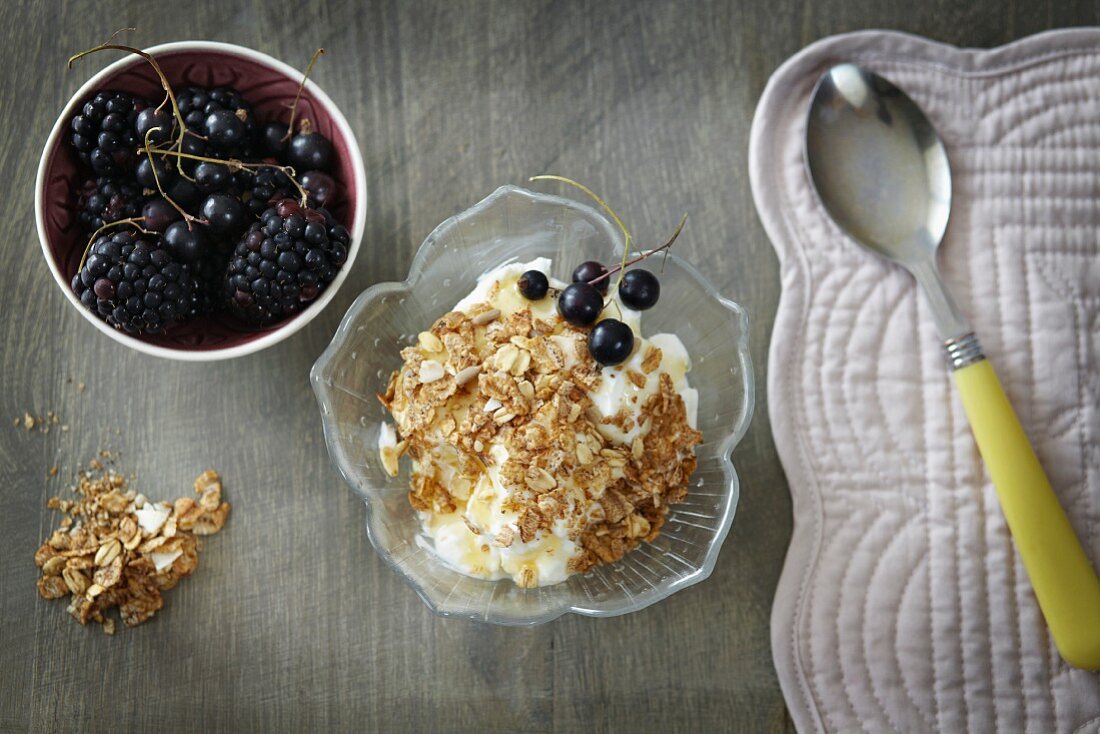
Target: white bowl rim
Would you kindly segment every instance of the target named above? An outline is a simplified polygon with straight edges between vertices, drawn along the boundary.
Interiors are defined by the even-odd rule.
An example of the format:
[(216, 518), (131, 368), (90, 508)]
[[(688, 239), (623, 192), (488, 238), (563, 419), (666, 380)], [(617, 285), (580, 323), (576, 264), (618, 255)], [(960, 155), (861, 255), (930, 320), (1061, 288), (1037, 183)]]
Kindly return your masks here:
[[(698, 282), (738, 323), (739, 333), (736, 354), (743, 373), (746, 390), (738, 420), (718, 446), (717, 455), (724, 474), (724, 486), (733, 499), (700, 567), (665, 587), (654, 591), (627, 607), (615, 609), (578, 605), (562, 606), (526, 616), (486, 618), (478, 613), (449, 610), (431, 596), (423, 586), (403, 570), (375, 536), (372, 525), (376, 498), (373, 494), (361, 492), (356, 482), (331, 449), (336, 428), (328, 417), (326, 376), (355, 320), (369, 302), (385, 294), (410, 292), (420, 279), (428, 254), (428, 245), (462, 217), (477, 213), (493, 204), (499, 198), (511, 195), (582, 209), (605, 224), (610, 231), (617, 234), (605, 216), (584, 201), (533, 191), (513, 185), (503, 185), (467, 209), (441, 222), (421, 243), (404, 280), (375, 283), (363, 291), (349, 307), (330, 342), (311, 368), (310, 380), (322, 417), (322, 429), (330, 459), (349, 488), (366, 506), (365, 525), (368, 539), (375, 553), (416, 595), (435, 615), (485, 624), (517, 627), (541, 625), (568, 614), (598, 618), (616, 617), (640, 611), (667, 598), (677, 592), (708, 579), (717, 565), (718, 557), (730, 530), (739, 505), (741, 482), (732, 458), (733, 451), (745, 436), (755, 413), (755, 378), (749, 346), (749, 323), (747, 311), (743, 306), (722, 296), (696, 267), (673, 252), (667, 258)], [(618, 247), (622, 247), (622, 241), (613, 235)]]
[[(149, 344), (114, 328), (85, 308), (76, 297), (50, 252), (45, 227), (43, 193), (48, 159), (59, 139), (68, 129), (68, 119), (78, 105), (108, 77), (123, 69), (146, 63), (142, 58), (128, 55), (111, 63), (92, 76), (73, 95), (61, 111), (44, 145), (36, 176), (34, 198), (36, 227), (43, 255), (56, 282), (68, 300), (86, 320), (113, 340), (144, 354), (167, 359), (190, 362), (210, 362), (235, 358), (258, 352), (287, 338), (304, 327), (324, 310), (346, 279), (357, 257), (365, 228), (367, 197), (365, 168), (358, 142), (344, 115), (327, 94), (311, 80), (307, 80), (306, 87), (310, 93), (326, 110), (343, 137), (349, 141), (355, 189), (361, 193), (354, 208), (350, 229), (351, 239), (347, 261), (318, 299), (298, 315), (273, 331), (247, 343), (225, 348), (202, 350), (180, 349)], [(301, 72), (265, 53), (231, 43), (192, 40), (165, 43), (143, 49), (152, 55), (183, 51), (213, 51), (241, 56), (290, 77), (298, 76)]]

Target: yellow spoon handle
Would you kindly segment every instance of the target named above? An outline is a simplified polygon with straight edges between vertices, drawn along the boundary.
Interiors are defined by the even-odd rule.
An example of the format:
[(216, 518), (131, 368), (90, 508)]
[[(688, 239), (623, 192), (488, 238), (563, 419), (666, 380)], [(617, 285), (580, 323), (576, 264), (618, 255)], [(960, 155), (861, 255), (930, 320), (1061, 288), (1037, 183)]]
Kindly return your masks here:
[(1073, 666), (1089, 670), (1100, 669), (1100, 581), (1064, 512), (990, 363), (982, 359), (953, 371), (954, 380), (981, 454), (989, 470), (1003, 513), (1020, 554), (1053, 639), (1063, 658)]

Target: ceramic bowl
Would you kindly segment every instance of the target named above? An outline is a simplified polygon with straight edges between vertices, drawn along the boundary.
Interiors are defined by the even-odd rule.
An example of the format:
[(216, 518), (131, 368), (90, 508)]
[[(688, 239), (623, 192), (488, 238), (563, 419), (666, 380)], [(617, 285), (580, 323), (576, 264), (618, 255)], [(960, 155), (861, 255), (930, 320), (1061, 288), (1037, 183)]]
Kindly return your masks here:
[[(364, 168), (359, 149), (348, 123), (331, 99), (312, 81), (306, 83), (299, 106), (299, 118), (309, 117), (315, 129), (333, 141), (336, 164), (333, 174), (341, 188), (340, 200), (333, 213), (347, 226), (351, 237), (348, 259), (333, 281), (314, 302), (294, 317), (260, 330), (223, 315), (198, 319), (173, 327), (163, 334), (133, 336), (112, 327), (82, 306), (70, 288), (88, 239), (76, 221), (77, 190), (91, 176), (77, 158), (69, 141), (70, 121), (76, 111), (100, 90), (125, 91), (159, 103), (165, 93), (148, 62), (129, 54), (98, 72), (75, 93), (61, 112), (45, 144), (38, 170), (35, 193), (36, 222), (42, 250), (53, 276), (71, 305), (93, 326), (122, 345), (155, 356), (188, 361), (214, 361), (253, 353), (279, 342), (305, 326), (328, 305), (344, 281), (357, 255), (364, 229), (367, 198)], [(187, 86), (232, 85), (252, 105), (258, 120), (286, 120), (290, 112), (285, 104), (293, 99), (301, 79), (301, 72), (263, 53), (235, 45), (211, 42), (188, 41), (163, 44), (146, 50), (155, 57), (175, 90)], [(76, 68), (97, 62), (98, 55), (81, 60)]]

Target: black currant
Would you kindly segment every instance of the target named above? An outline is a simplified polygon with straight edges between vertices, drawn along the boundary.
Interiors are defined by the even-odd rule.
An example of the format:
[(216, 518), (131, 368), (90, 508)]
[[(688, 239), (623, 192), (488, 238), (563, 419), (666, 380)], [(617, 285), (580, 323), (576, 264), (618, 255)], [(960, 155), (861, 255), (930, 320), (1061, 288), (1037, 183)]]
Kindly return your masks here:
[(540, 271), (536, 270), (530, 270), (523, 273), (517, 282), (517, 287), (523, 297), (531, 301), (541, 300), (548, 293), (549, 283), (546, 275)]
[(628, 358), (633, 351), (634, 343), (634, 337), (632, 329), (626, 324), (616, 319), (604, 319), (597, 324), (589, 334), (588, 347), (591, 356), (602, 365), (608, 366), (620, 364)]
[(174, 128), (172, 115), (166, 110), (150, 107), (139, 112), (136, 118), (135, 127), (137, 135), (137, 142), (144, 146), (146, 133), (154, 128), (160, 128), (149, 135), (149, 143), (154, 144), (165, 143), (171, 138)]
[(333, 149), (329, 140), (319, 133), (312, 132), (295, 134), (290, 140), (286, 155), (288, 163), (299, 171), (320, 170), (325, 171), (329, 170), (333, 156)]
[(259, 146), (263, 155), (275, 158), (284, 158), (287, 148), (286, 138), (288, 129), (286, 124), (277, 122), (269, 122), (262, 126), (259, 133)]
[(181, 218), (180, 213), (167, 201), (159, 196), (148, 201), (143, 208), (142, 213), (144, 228), (152, 231), (163, 232), (173, 223)]
[(337, 187), (333, 178), (324, 172), (314, 170), (302, 174), (299, 180), (302, 186), (309, 194), (310, 201), (321, 207), (329, 207), (335, 202)]
[(233, 175), (225, 164), (202, 161), (196, 166), (193, 174), (196, 186), (204, 193), (219, 192), (224, 191), (231, 187), (234, 182)]
[[(602, 264), (596, 261), (587, 261), (580, 264), (572, 273), (572, 282), (590, 282), (606, 274), (608, 269)], [(605, 278), (594, 285), (601, 293), (606, 294), (608, 289), (610, 278)]]
[(248, 224), (247, 213), (241, 201), (236, 197), (220, 193), (215, 193), (208, 196), (203, 202), (200, 212), (201, 217), (206, 220), (212, 233), (219, 236), (235, 236), (241, 233)]
[(176, 221), (168, 226), (164, 235), (165, 248), (178, 260), (189, 263), (197, 262), (208, 250), (208, 242), (204, 227), (197, 224), (191, 224), (181, 221)]
[(595, 287), (586, 283), (571, 283), (561, 293), (558, 300), (558, 310), (560, 314), (567, 322), (576, 326), (586, 326), (595, 322), (603, 308), (603, 297)]
[(228, 109), (218, 109), (209, 113), (204, 122), (207, 139), (218, 148), (231, 150), (240, 146), (245, 140), (248, 130), (243, 120), (238, 116), (236, 112)]
[(164, 159), (157, 158), (151, 159), (146, 156), (142, 156), (137, 165), (135, 175), (137, 181), (143, 188), (156, 190), (158, 182), (162, 188), (166, 189), (176, 182), (179, 177), (175, 166)]
[(637, 310), (645, 310), (651, 308), (657, 303), (660, 293), (660, 283), (656, 276), (646, 269), (630, 269), (624, 275), (619, 287), (619, 295), (623, 303), (630, 308)]

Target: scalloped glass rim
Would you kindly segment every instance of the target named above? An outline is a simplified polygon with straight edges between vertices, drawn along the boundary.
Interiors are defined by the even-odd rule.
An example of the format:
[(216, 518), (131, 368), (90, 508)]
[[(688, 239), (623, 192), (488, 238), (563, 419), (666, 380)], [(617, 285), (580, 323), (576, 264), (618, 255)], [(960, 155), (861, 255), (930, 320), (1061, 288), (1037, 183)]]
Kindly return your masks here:
[[(576, 603), (541, 609), (538, 613), (496, 616), (489, 609), (479, 612), (452, 609), (448, 605), (449, 596), (437, 600), (402, 568), (376, 535), (373, 521), (382, 493), (390, 489), (404, 490), (407, 486), (404, 472), (388, 487), (371, 485), (354, 472), (355, 462), (351, 460), (340, 437), (337, 423), (330, 409), (334, 392), (343, 389), (333, 383), (333, 368), (354, 329), (362, 330), (361, 318), (368, 307), (390, 295), (412, 294), (419, 285), (424, 272), (434, 258), (448, 255), (435, 245), (464, 223), (481, 215), (506, 197), (518, 197), (530, 203), (543, 203), (575, 210), (599, 226), (615, 247), (616, 259), (622, 253), (622, 239), (617, 229), (599, 212), (592, 207), (572, 199), (532, 192), (509, 184), (501, 187), (472, 207), (442, 222), (426, 238), (414, 258), (408, 277), (403, 282), (384, 282), (373, 285), (360, 294), (348, 310), (328, 346), (312, 367), (310, 377), (321, 413), (326, 445), (334, 463), (347, 484), (367, 505), (366, 529), (371, 544), (384, 561), (406, 581), (429, 608), (438, 615), (506, 625), (531, 625), (544, 623), (567, 613), (598, 617), (617, 616), (642, 609), (682, 589), (705, 580), (713, 570), (722, 544), (731, 526), (739, 496), (739, 480), (731, 458), (732, 451), (743, 437), (751, 420), (755, 398), (754, 381), (748, 346), (748, 319), (745, 310), (738, 304), (722, 297), (695, 267), (673, 253), (668, 256), (668, 265), (687, 274), (706, 296), (728, 312), (738, 334), (733, 348), (743, 390), (740, 409), (716, 450), (724, 481), (723, 488), (730, 496), (717, 528), (709, 539), (704, 560), (697, 568), (666, 584), (654, 586), (642, 594), (626, 594), (621, 599), (590, 604)], [(488, 585), (513, 584), (510, 580), (478, 582)], [(490, 608), (495, 595), (490, 593)]]

